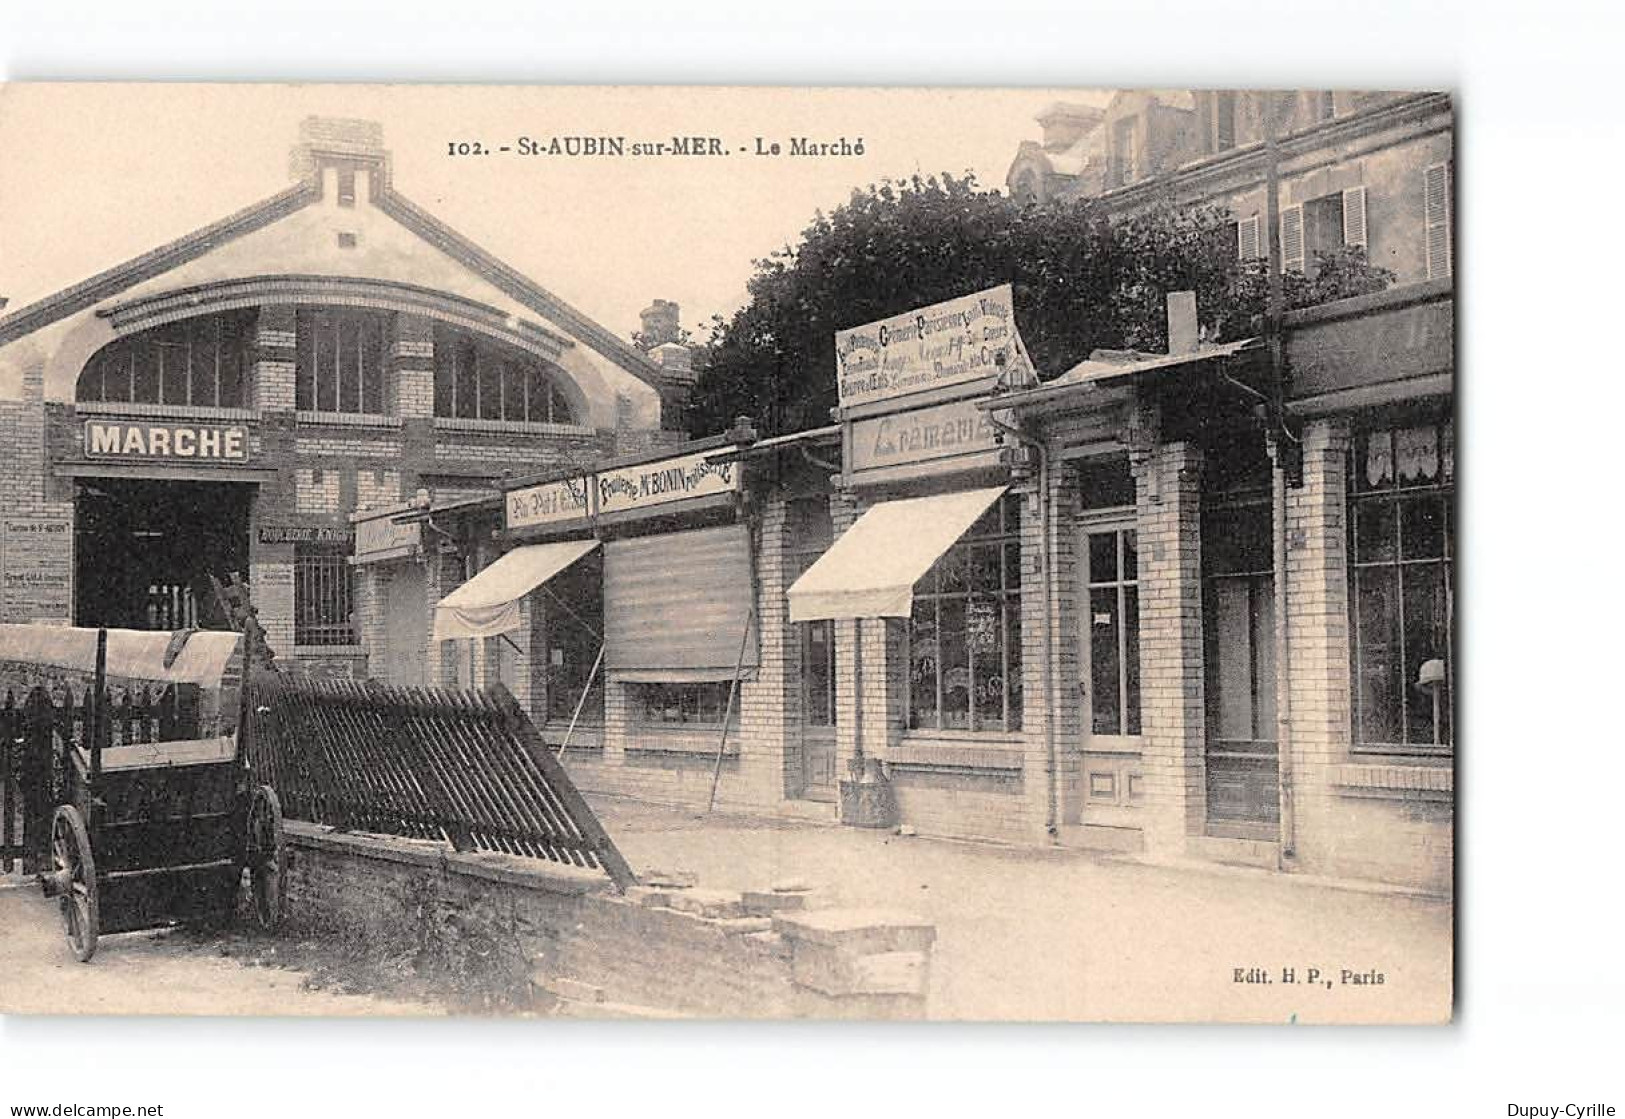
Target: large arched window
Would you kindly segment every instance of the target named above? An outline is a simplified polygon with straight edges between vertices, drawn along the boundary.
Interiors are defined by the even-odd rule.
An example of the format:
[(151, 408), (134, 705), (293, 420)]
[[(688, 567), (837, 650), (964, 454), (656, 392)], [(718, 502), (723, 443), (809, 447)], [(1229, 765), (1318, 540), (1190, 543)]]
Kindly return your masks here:
[(527, 353), (451, 327), (439, 326), (435, 332), (435, 415), (440, 417), (518, 422), (567, 424), (576, 422), (571, 407), (546, 366)]
[(251, 309), (189, 318), (118, 339), (94, 355), (81, 374), (76, 389), (76, 401), (157, 404), (184, 407), (245, 407), (249, 348), (255, 315)]
[(388, 410), (384, 369), (389, 318), (386, 313), (345, 308), (300, 307), (296, 318), (296, 409), (309, 412), (387, 414)]

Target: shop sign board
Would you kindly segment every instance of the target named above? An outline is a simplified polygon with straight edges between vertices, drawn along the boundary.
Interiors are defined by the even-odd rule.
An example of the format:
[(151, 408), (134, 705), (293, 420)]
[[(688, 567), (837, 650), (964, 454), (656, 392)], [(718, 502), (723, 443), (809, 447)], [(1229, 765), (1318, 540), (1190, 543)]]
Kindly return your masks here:
[(848, 460), (850, 471), (855, 474), (884, 468), (960, 458), (998, 449), (999, 442), (989, 414), (977, 408), (975, 398), (935, 406), (878, 416), (852, 422), (850, 428)]
[(738, 491), (740, 478), (740, 467), (737, 461), (709, 462), (708, 457), (719, 453), (722, 448), (604, 471), (595, 476), (598, 513), (605, 514), (650, 508), (677, 501)]
[(397, 523), (394, 518), (403, 514), (396, 512), (355, 522), (355, 552), (352, 562), (357, 563), (404, 557), (416, 553), (421, 542), (421, 524), (417, 522)]
[(349, 543), (355, 539), (355, 530), (349, 527), (294, 525), (259, 525), (257, 536), (260, 544), (343, 543)]
[(73, 524), (69, 517), (8, 517), (0, 520), (0, 621), (26, 623), (52, 623), (67, 624), (72, 620)]
[(839, 405), (844, 409), (887, 401), (914, 394), (1003, 377), (1005, 385), (1031, 384), (1037, 377), (1016, 329), (1011, 285), (1006, 284), (836, 333), (836, 350)]
[(200, 425), (92, 419), (85, 422), (83, 432), (84, 453), (87, 457), (222, 461), (246, 461), (249, 456), (249, 432), (245, 426)]
[(586, 519), (590, 516), (589, 497), (591, 490), (590, 480), (584, 476), (528, 486), (508, 492), (505, 498), (506, 528), (512, 529), (561, 524)]

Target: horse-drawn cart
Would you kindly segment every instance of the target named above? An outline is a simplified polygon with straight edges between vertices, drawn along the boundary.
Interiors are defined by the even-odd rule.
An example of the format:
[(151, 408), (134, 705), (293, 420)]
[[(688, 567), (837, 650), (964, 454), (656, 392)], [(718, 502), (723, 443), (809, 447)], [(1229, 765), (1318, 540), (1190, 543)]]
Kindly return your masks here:
[[(48, 819), (28, 819), (44, 893), (59, 901), (68, 942), (79, 961), (90, 961), (100, 935), (166, 926), (176, 922), (219, 923), (235, 913), (244, 870), (249, 871), (254, 913), (261, 926), (274, 928), (282, 915), (285, 860), (281, 811), (274, 789), (254, 783), (237, 736), (249, 723), (242, 717), (243, 636), (236, 632), (188, 631), (170, 633), (3, 624), (0, 628), (0, 662), (34, 677), (21, 722), (39, 752), (49, 751), (49, 764), (34, 766), (52, 795), (32, 799), (49, 807)], [(68, 693), (65, 705), (48, 692), (47, 680)], [(74, 703), (73, 677), (81, 680), (83, 703)]]

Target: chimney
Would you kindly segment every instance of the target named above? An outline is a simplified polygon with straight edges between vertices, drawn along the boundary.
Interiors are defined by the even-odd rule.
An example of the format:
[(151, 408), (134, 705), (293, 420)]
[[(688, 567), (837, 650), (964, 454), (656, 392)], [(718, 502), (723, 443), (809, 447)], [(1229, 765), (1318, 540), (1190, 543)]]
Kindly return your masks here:
[(679, 308), (677, 303), (662, 299), (656, 299), (640, 313), (645, 344), (652, 349), (663, 343), (677, 343), (681, 335)]
[(375, 121), (352, 118), (308, 116), (300, 122), (297, 142), (290, 151), (289, 172), (293, 180), (315, 180), (321, 188), (324, 205), (366, 206), (388, 180), (389, 152), (384, 148), (382, 125)]
[(1199, 331), (1197, 318), (1196, 297), (1194, 291), (1176, 291), (1167, 293), (1166, 299), (1167, 315), (1168, 353), (1172, 355), (1194, 353), (1199, 347)]
[(1104, 115), (1102, 110), (1093, 106), (1057, 101), (1048, 106), (1035, 118), (1042, 129), (1042, 148), (1048, 152), (1062, 151), (1072, 146), (1098, 126)]

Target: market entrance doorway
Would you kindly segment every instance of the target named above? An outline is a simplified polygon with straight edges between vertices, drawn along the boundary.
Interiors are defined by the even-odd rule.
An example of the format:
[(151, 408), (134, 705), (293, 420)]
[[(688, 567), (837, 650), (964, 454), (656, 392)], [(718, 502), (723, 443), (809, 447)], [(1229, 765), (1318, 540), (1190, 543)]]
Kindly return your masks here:
[(227, 622), (213, 598), (209, 575), (223, 578), (233, 571), (248, 575), (250, 513), (255, 492), (252, 484), (117, 478), (82, 478), (76, 482), (74, 620), (76, 626), (158, 630), (227, 627)]

